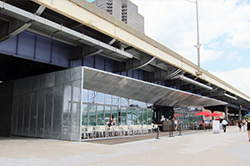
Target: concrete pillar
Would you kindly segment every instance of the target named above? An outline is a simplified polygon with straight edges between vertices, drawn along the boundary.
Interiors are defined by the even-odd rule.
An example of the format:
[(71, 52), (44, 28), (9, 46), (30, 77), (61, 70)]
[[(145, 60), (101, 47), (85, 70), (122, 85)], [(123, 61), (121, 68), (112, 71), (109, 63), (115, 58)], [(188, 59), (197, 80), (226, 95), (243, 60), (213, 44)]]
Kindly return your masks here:
[(239, 115), (239, 120), (242, 120), (242, 113), (241, 115), (242, 106), (240, 104)]
[(225, 105), (224, 110), (225, 108), (225, 117), (228, 122), (228, 105)]

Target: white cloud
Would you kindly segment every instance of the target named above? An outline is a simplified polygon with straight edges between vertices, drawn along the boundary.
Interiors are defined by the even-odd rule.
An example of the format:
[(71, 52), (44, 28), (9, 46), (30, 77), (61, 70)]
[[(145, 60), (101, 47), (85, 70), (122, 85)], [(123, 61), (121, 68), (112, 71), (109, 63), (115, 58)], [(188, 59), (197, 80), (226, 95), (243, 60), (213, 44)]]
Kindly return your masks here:
[(222, 72), (212, 72), (212, 74), (213, 74), (219, 78), (223, 80), (243, 92), (249, 96), (250, 96), (250, 83), (249, 79), (250, 75), (250, 68), (238, 68), (238, 69), (230, 71)]
[(229, 60), (233, 60), (237, 55), (237, 52), (235, 51), (233, 52), (232, 52), (227, 55), (227, 59)]
[(250, 35), (249, 31), (250, 27), (250, 22), (244, 21), (240, 21), (242, 22), (238, 22), (236, 26), (235, 24), (235, 28), (236, 30), (231, 33), (232, 39), (229, 41), (231, 42), (233, 46), (242, 47), (246, 49), (249, 49), (250, 47)]
[(202, 46), (201, 53), (201, 63), (203, 63), (211, 61), (218, 59), (221, 59), (224, 53), (223, 51), (209, 50), (204, 50), (204, 49)]
[[(196, 4), (183, 0), (173, 1), (175, 0), (132, 0), (135, 4), (139, 6), (139, 13), (143, 15), (145, 19), (145, 34), (161, 43), (167, 47), (180, 54), (195, 63), (197, 60), (197, 49), (193, 46), (197, 44), (196, 9)], [(249, 31), (250, 27), (250, 6), (246, 0), (236, 1), (238, 0), (219, 0), (213, 1), (203, 0), (199, 0), (199, 14), (200, 36), (200, 42), (203, 46), (212, 42), (216, 44), (219, 37), (223, 37), (234, 46), (246, 48), (250, 48), (250, 35)], [(211, 60), (211, 58), (204, 57), (202, 63), (206, 63), (206, 60)], [(221, 52), (217, 52), (215, 57), (221, 58)], [(210, 54), (211, 50), (204, 50), (206, 54)]]
[(218, 47), (221, 42), (219, 41), (217, 42), (213, 42), (209, 44), (208, 43), (208, 48), (214, 49), (218, 49)]

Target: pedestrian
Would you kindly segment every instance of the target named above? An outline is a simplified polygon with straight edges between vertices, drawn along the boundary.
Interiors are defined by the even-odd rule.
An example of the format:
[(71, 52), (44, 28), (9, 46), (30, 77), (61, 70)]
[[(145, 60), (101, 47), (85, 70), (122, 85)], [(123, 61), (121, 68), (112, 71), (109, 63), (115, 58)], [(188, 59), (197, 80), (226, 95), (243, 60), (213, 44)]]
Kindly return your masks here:
[(248, 138), (250, 142), (250, 117), (246, 123), (247, 130), (248, 134)]
[(247, 131), (246, 130), (246, 119), (243, 119), (242, 125), (243, 129), (243, 132)]
[(238, 122), (239, 131), (241, 131), (242, 121), (240, 119)]
[(228, 123), (225, 118), (224, 118), (222, 122), (222, 125), (224, 133), (226, 132), (226, 127), (228, 124)]
[(178, 119), (176, 117), (174, 121), (175, 127), (175, 131), (179, 130), (178, 129)]

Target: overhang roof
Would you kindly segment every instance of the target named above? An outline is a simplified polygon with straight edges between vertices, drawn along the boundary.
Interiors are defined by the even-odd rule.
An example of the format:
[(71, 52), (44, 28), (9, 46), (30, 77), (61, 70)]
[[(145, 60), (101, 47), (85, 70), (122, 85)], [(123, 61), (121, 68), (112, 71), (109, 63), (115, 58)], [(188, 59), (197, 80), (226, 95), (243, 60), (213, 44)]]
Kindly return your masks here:
[(227, 103), (215, 99), (202, 96), (190, 93), (159, 85), (123, 76), (103, 71), (87, 67), (83, 67), (83, 88), (91, 90), (105, 93), (123, 97), (131, 99), (164, 106), (180, 107), (195, 106), (203, 106), (203, 107), (207, 106), (226, 105)]

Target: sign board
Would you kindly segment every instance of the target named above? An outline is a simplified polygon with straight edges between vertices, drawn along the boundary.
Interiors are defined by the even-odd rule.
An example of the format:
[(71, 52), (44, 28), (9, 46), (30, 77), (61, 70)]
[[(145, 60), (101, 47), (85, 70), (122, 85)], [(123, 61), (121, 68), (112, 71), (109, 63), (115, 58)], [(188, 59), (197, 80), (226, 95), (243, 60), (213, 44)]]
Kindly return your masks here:
[(220, 121), (218, 120), (213, 120), (213, 133), (220, 133)]

